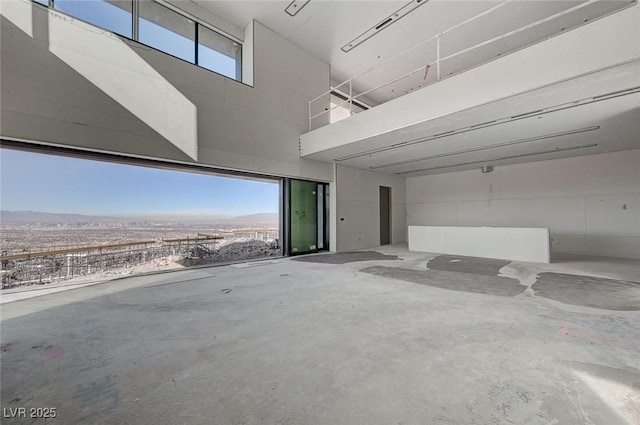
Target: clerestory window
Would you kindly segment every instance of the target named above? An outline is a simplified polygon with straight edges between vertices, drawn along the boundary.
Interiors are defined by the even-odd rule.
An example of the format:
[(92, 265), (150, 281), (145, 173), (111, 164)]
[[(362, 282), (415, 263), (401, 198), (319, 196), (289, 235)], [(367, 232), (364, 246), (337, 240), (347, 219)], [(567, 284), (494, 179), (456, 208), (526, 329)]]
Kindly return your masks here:
[(212, 26), (160, 0), (32, 0), (36, 3), (54, 8), (59, 11), (125, 37), (139, 42), (166, 53), (237, 81), (242, 81), (242, 45), (240, 41), (227, 36)]
[(200, 25), (198, 28), (198, 51), (197, 49), (198, 64), (203, 67), (234, 79), (240, 79), (242, 73), (241, 70), (242, 61), (241, 60), (242, 48), (241, 44), (230, 39), (210, 29)]
[(55, 9), (75, 17), (128, 38), (133, 38), (132, 25), (133, 4), (131, 0), (55, 0), (54, 5)]
[(138, 41), (184, 60), (194, 63), (196, 62), (195, 53), (195, 35), (196, 23), (192, 20), (184, 16), (178, 14), (172, 10), (157, 3), (152, 1), (141, 1), (139, 5), (139, 34)]

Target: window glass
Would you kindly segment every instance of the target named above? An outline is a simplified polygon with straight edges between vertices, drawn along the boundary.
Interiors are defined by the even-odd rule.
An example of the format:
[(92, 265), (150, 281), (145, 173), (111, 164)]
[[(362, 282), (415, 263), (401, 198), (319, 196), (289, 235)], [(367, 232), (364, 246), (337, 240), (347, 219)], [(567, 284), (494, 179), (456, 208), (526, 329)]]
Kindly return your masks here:
[(201, 25), (198, 26), (198, 63), (200, 66), (231, 78), (236, 79), (240, 79), (241, 48), (240, 44), (224, 36)]
[[(54, 0), (54, 7), (60, 11), (133, 40), (133, 1), (138, 1), (139, 11), (137, 41), (179, 58), (233, 79), (241, 80), (242, 50), (241, 44), (205, 26), (198, 24), (180, 13), (152, 0)], [(48, 6), (48, 0), (32, 0), (38, 3)], [(196, 29), (198, 38), (197, 53), (196, 58)]]
[(140, 2), (139, 41), (169, 54), (193, 63), (195, 62), (195, 22), (157, 3), (148, 0)]
[(95, 25), (129, 38), (132, 38), (132, 0), (55, 0), (54, 5), (57, 10), (78, 18)]

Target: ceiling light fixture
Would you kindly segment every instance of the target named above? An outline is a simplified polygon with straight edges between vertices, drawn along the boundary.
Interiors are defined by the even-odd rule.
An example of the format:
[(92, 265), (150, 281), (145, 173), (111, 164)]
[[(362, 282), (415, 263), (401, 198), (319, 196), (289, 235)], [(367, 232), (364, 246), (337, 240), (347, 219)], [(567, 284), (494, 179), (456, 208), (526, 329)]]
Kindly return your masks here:
[(408, 14), (429, 1), (430, 0), (413, 0), (384, 19), (377, 24), (342, 47), (341, 50), (346, 53), (350, 51), (379, 32), (388, 27)]
[(394, 173), (397, 175), (411, 174), (413, 173), (437, 170), (457, 167), (469, 165), (473, 165), (499, 161), (519, 158), (544, 154), (561, 152), (580, 149), (584, 149), (599, 146), (595, 143), (593, 144), (582, 145), (563, 148), (558, 148), (535, 152), (531, 153), (508, 156), (487, 160), (467, 162), (451, 165), (427, 168), (418, 169), (402, 172)]
[(291, 16), (293, 17), (294, 16), (308, 4), (310, 0), (305, 0), (307, 1), (301, 0), (294, 0), (285, 8), (285, 12)]

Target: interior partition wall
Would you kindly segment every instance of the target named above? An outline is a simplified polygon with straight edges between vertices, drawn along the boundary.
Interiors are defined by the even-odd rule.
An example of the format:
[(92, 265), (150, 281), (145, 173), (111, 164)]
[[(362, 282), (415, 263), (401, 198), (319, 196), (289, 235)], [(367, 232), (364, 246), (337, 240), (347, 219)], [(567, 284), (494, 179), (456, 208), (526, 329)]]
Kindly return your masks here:
[(283, 179), (283, 240), (283, 255), (295, 255), (315, 252), (328, 249), (329, 245), (329, 185), (325, 183), (293, 179)]

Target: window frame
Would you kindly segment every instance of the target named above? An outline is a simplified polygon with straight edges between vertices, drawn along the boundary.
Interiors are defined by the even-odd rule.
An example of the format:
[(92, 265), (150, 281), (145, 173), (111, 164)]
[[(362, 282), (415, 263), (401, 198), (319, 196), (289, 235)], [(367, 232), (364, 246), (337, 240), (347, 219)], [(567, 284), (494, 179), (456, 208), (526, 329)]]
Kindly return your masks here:
[[(187, 48), (184, 54), (189, 54), (194, 60), (186, 59), (161, 48), (156, 45), (152, 45), (140, 40), (141, 21), (145, 21), (163, 30), (174, 34), (179, 37), (185, 38), (190, 43), (197, 44), (198, 23), (196, 21), (185, 15), (176, 13), (173, 9), (168, 7), (162, 2), (150, 0), (140, 2), (136, 1), (138, 4), (137, 17), (134, 17), (137, 23), (137, 42), (144, 45), (165, 53), (171, 56), (193, 64), (198, 65), (198, 60), (197, 53), (193, 49), (189, 53)], [(148, 18), (143, 18), (141, 11), (141, 7), (143, 3), (152, 4), (164, 13), (171, 13), (176, 14), (178, 18), (183, 20), (188, 24), (192, 24), (190, 29), (193, 32), (190, 37), (174, 31)]]
[[(200, 41), (200, 27), (210, 31), (221, 37), (225, 38), (233, 43), (235, 43), (239, 46), (236, 53), (235, 62), (235, 72), (236, 78), (232, 79), (242, 82), (242, 66), (243, 64), (242, 59), (243, 43), (227, 36), (206, 25), (198, 25), (196, 22), (195, 47), (195, 54), (196, 62), (200, 67), (227, 77), (227, 78), (231, 78), (226, 75), (199, 64), (200, 57), (199, 48), (201, 44)], [(216, 51), (225, 56), (223, 52)], [(202, 44), (203, 47), (210, 48), (203, 44)]]
[[(131, 28), (131, 37), (120, 33), (112, 29), (107, 28), (100, 25), (94, 22), (88, 21), (78, 16), (70, 14), (55, 7), (55, 2), (58, 0), (48, 0), (48, 5), (45, 5), (36, 0), (32, 0), (32, 3), (36, 3), (42, 6), (50, 8), (55, 11), (74, 18), (80, 21), (112, 33), (120, 37), (123, 37), (128, 40), (134, 40), (133, 25)], [(132, 8), (130, 13), (131, 15), (132, 23), (135, 19), (135, 4), (137, 4), (138, 0), (127, 0), (133, 4), (131, 4)], [(75, 0), (78, 1), (83, 1), (81, 0)]]
[[(244, 42), (214, 26), (164, 0), (130, 0), (132, 3), (132, 14), (131, 31), (132, 37), (120, 34), (111, 30), (60, 10), (55, 7), (55, 0), (48, 0), (45, 4), (36, 0), (31, 0), (31, 3), (42, 7), (46, 7), (57, 12), (102, 29), (113, 33), (127, 40), (135, 42), (155, 50), (182, 61), (189, 63), (207, 71), (212, 72), (223, 77), (247, 85), (242, 79), (243, 75), (243, 63), (242, 59), (243, 55)], [(177, 14), (194, 22), (193, 49), (194, 60), (190, 61), (179, 57), (153, 46), (144, 43), (139, 40), (140, 1), (151, 1)], [(201, 26), (239, 45), (238, 51), (235, 59), (235, 78), (230, 77), (207, 67), (201, 66), (198, 62), (198, 51), (199, 43), (198, 38), (200, 25)]]

